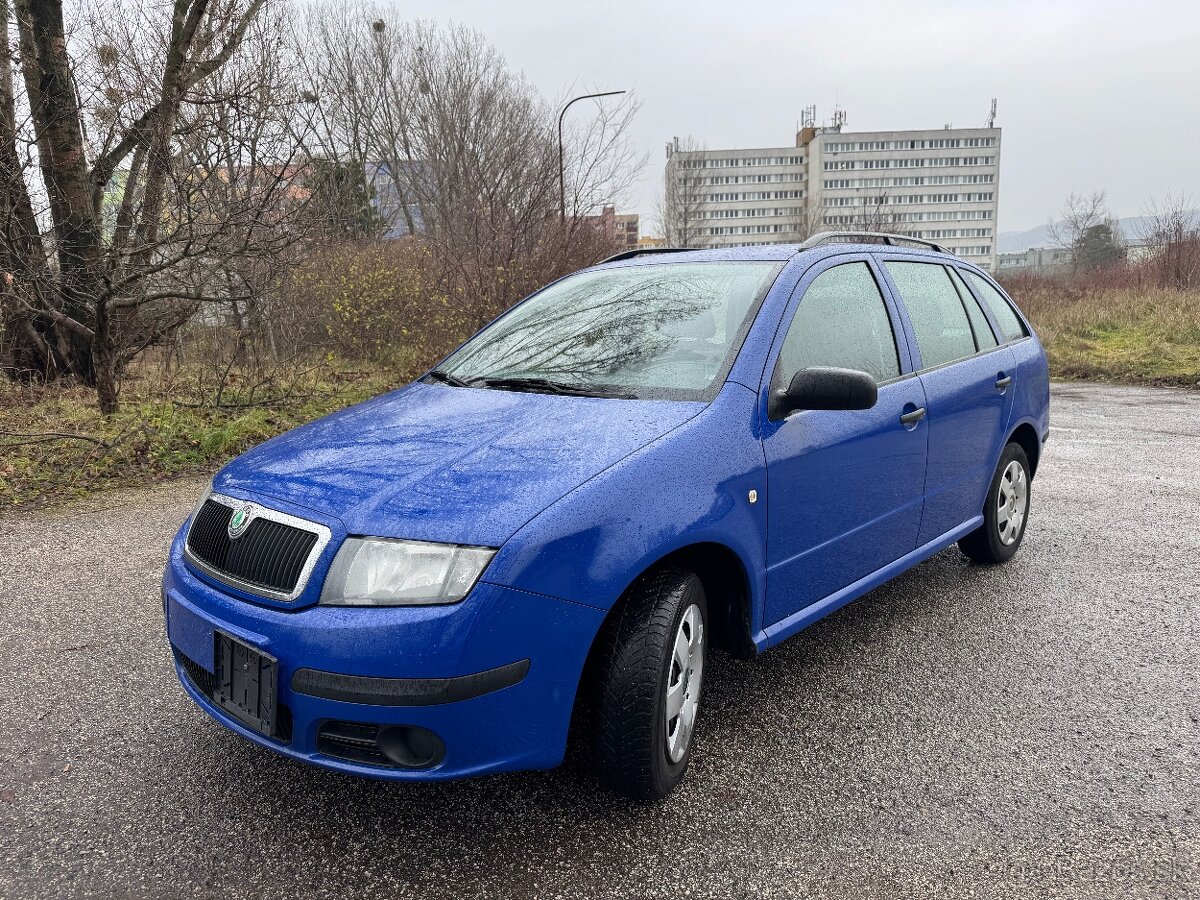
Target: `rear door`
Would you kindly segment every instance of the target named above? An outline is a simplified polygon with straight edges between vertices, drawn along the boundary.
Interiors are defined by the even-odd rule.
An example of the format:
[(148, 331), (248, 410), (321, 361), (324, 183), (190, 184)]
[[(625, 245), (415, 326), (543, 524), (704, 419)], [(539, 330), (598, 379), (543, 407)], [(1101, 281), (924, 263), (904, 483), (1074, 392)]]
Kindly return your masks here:
[(1011, 415), (1014, 360), (1009, 350), (999, 344), (986, 316), (952, 267), (912, 258), (886, 259), (882, 265), (903, 308), (920, 377), (926, 394), (929, 443), (924, 508), (917, 543), (922, 546), (980, 514), (999, 446)]
[(793, 303), (784, 317), (784, 328), (773, 353), (771, 390), (787, 385), (798, 369), (814, 366), (833, 366), (870, 372), (879, 384), (877, 405), (870, 410), (842, 411), (805, 410), (765, 423), (763, 441), (767, 464), (768, 511), (766, 627), (780, 621), (914, 550), (921, 513), (926, 455), (926, 425), (920, 421), (905, 423), (900, 418), (925, 406), (920, 380), (903, 376), (911, 370), (907, 347), (900, 334), (898, 316), (879, 288), (878, 273), (865, 256), (850, 255), (815, 265), (802, 279)]

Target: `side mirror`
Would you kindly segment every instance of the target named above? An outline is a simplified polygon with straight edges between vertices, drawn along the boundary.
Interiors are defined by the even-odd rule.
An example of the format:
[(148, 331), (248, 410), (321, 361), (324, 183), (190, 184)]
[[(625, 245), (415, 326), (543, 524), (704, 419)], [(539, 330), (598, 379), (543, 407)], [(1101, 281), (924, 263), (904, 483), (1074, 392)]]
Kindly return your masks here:
[(868, 373), (856, 370), (827, 367), (813, 367), (800, 370), (795, 374), (787, 388), (778, 395), (776, 405), (776, 415), (784, 415), (796, 410), (860, 410), (873, 408), (879, 398), (876, 380)]

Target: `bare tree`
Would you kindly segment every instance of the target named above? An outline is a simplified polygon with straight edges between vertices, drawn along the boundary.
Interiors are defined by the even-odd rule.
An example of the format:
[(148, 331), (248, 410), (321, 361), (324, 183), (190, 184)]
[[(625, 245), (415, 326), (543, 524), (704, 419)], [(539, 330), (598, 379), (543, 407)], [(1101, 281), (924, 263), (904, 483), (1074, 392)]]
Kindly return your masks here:
[(4, 367), (10, 376), (52, 378), (71, 373), (96, 389), (99, 408), (107, 414), (117, 408), (120, 373), (131, 358), (191, 317), (198, 304), (216, 299), (229, 304), (250, 296), (249, 267), (232, 264), (269, 258), (290, 239), (279, 213), (301, 199), (288, 194), (295, 147), (280, 119), (298, 107), (278, 83), (277, 20), (262, 17), (267, 0), (174, 0), (166, 22), (152, 4), (79, 5), (70, 36), (60, 0), (0, 0), (6, 28), (16, 30), (16, 56), (7, 40), (0, 51), (0, 211), (6, 226), (0, 237), (0, 251), (13, 282), (3, 295)]
[(277, 343), (274, 299), (295, 247), (316, 230), (347, 241), (415, 234), (441, 271), (423, 267), (422, 285), (463, 312), (459, 320), (477, 325), (545, 281), (611, 253), (612, 238), (592, 224), (591, 210), (621, 198), (643, 164), (627, 136), (638, 103), (632, 97), (574, 117), (564, 137), (568, 217), (559, 218), (557, 111), (475, 31), (402, 21), (394, 7), (360, 3), (297, 7), (284, 0), (172, 0), (169, 18), (153, 0), (77, 0), (66, 17), (61, 0), (0, 0), (11, 37), (0, 49), (0, 271), (0, 363), (8, 377), (50, 379), (70, 374), (95, 387), (101, 410), (115, 410), (121, 375), (130, 360), (189, 321), (232, 323), (240, 338)]
[(861, 192), (857, 199), (861, 201), (850, 216), (851, 223), (848, 230), (898, 234), (909, 234), (914, 230), (905, 215), (896, 209), (895, 198), (890, 194), (865, 194)]
[[(637, 152), (629, 133), (641, 105), (635, 94), (627, 93), (618, 100), (608, 98), (572, 108), (571, 119), (564, 133), (564, 154), (566, 189), (566, 207), (568, 220), (577, 222), (604, 205), (620, 206), (648, 160), (646, 154)], [(560, 110), (567, 98), (563, 96), (555, 106)]]
[(659, 224), (668, 246), (681, 247), (703, 247), (712, 242), (710, 229), (716, 227), (711, 220), (711, 176), (705, 165), (703, 149), (692, 136), (681, 138), (675, 137), (667, 146), (667, 161), (665, 169), (663, 194), (659, 198), (656, 211)]
[(1058, 219), (1048, 223), (1047, 231), (1054, 244), (1072, 251), (1072, 273), (1077, 272), (1086, 261), (1088, 241), (1102, 236), (1100, 232), (1106, 232), (1108, 241), (1116, 242), (1116, 224), (1108, 212), (1106, 195), (1105, 191), (1095, 191), (1087, 195), (1070, 193)]
[(1096, 191), (1086, 195), (1071, 193), (1068, 197), (1058, 219), (1047, 224), (1047, 231), (1057, 246), (1070, 249), (1078, 245), (1089, 228), (1102, 223), (1109, 219), (1105, 191)]
[(402, 21), (393, 6), (354, 3), (310, 8), (297, 45), (319, 112), (317, 153), (328, 159), (349, 161), (363, 167), (374, 192), (384, 235), (417, 234), (436, 250), (447, 268), (446, 282), (474, 320), (489, 317), (544, 280), (611, 249), (588, 223), (589, 212), (622, 196), (642, 165), (627, 136), (638, 102), (632, 97), (598, 107), (593, 115), (575, 115), (565, 134), (566, 218), (559, 220), (557, 111), (476, 32), (464, 27)]
[[(396, 49), (386, 32), (384, 8), (364, 4), (325, 2), (303, 7), (296, 27), (288, 34), (290, 49), (300, 69), (303, 89), (314, 105), (314, 127), (308, 141), (310, 153), (321, 163), (316, 171), (350, 174), (360, 179), (380, 218), (381, 232), (396, 232), (402, 218), (407, 221), (405, 233), (416, 233), (419, 223), (412, 215), (411, 198), (406, 194), (410, 175), (390, 155), (380, 154), (379, 129), (393, 125), (407, 107), (407, 97), (400, 97), (399, 109), (385, 106), (391, 89), (383, 73), (397, 64)], [(404, 202), (391, 202), (392, 195), (378, 196), (383, 188), (391, 187)]]
[(887, 193), (870, 193), (860, 190), (853, 199), (853, 205), (827, 205), (819, 193), (810, 195), (805, 208), (798, 218), (796, 232), (806, 237), (818, 231), (829, 230), (899, 234), (915, 234), (919, 231), (909, 220), (908, 216), (898, 210), (893, 196)]
[(1185, 290), (1191, 288), (1200, 272), (1200, 212), (1194, 199), (1182, 194), (1175, 196), (1168, 194), (1160, 200), (1152, 198), (1149, 202), (1138, 232), (1149, 258), (1157, 268), (1163, 285)]

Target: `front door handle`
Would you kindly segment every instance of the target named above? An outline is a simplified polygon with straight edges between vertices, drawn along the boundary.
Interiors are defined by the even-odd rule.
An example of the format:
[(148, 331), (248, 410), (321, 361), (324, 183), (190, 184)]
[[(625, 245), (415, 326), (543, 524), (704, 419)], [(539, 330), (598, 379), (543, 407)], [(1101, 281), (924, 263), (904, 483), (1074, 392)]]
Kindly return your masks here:
[(996, 389), (1002, 391), (1013, 382), (1012, 376), (1000, 375), (995, 383)]
[(903, 414), (899, 418), (900, 422), (907, 427), (914, 425), (926, 416), (926, 408), (922, 407)]

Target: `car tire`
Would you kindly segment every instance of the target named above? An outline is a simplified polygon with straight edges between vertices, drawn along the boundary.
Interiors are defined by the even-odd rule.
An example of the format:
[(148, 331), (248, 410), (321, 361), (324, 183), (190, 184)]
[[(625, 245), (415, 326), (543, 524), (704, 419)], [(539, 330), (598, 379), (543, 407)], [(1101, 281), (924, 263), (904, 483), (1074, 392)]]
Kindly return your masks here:
[(998, 564), (1012, 558), (1020, 547), (1028, 522), (1031, 498), (1030, 487), (1032, 476), (1027, 455), (1020, 445), (1014, 442), (1005, 446), (985, 500), (983, 524), (958, 542), (961, 551), (974, 562), (985, 564)]
[[(683, 778), (690, 760), (708, 647), (707, 610), (703, 586), (695, 574), (672, 566), (648, 573), (635, 582), (603, 637), (595, 727), (595, 752), (602, 780), (616, 792), (645, 803), (660, 800), (672, 792)], [(672, 720), (668, 714), (679, 704), (679, 711)], [(681, 666), (680, 657), (685, 651), (687, 659)]]

